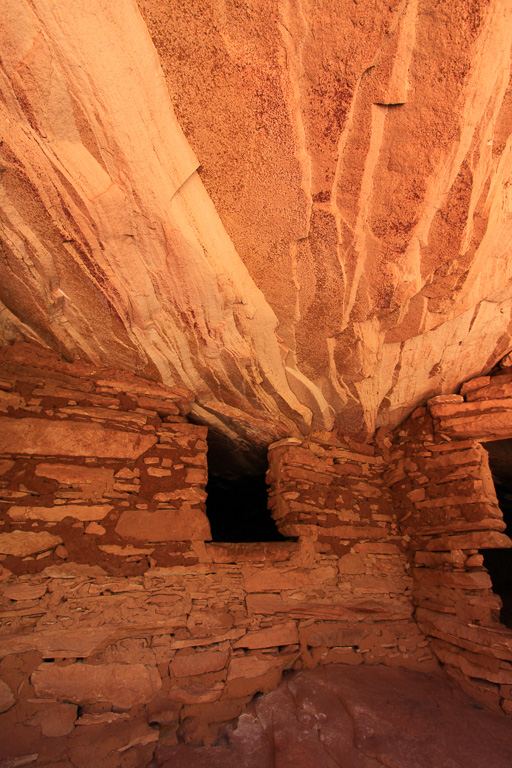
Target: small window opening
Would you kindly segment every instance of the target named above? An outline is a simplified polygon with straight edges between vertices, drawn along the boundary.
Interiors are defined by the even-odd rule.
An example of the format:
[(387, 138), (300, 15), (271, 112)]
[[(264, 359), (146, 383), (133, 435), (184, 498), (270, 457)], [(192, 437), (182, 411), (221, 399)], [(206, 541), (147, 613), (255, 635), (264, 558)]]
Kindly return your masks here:
[(285, 537), (280, 534), (267, 506), (267, 487), (265, 481), (265, 475), (228, 477), (210, 474), (206, 489), (207, 493), (206, 510), (210, 523), (213, 541), (222, 542), (251, 542), (286, 541)]
[[(512, 539), (512, 440), (502, 440), (483, 444), (489, 454), (489, 464), (493, 477), (497, 497), (506, 527), (504, 533)], [(512, 549), (485, 549), (480, 551), (484, 558), (484, 564), (491, 578), (494, 592), (500, 596), (503, 604), (500, 617), (502, 623), (512, 629)]]
[(206, 511), (210, 524), (213, 541), (226, 543), (283, 541), (287, 540), (279, 532), (268, 508), (268, 488), (266, 484), (266, 473), (268, 469), (266, 446), (254, 446), (252, 454), (248, 445), (246, 453), (229, 444), (225, 437), (210, 429), (208, 429), (208, 474)]

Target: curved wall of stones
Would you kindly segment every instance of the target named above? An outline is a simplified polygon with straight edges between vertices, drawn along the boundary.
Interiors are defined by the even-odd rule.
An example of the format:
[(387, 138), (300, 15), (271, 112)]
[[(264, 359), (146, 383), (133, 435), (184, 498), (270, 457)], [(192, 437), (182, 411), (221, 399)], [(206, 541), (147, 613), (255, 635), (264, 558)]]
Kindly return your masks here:
[(393, 496), (403, 537), (407, 541), (414, 582), (413, 592), (418, 625), (428, 638), (431, 648), (448, 673), (473, 695), (490, 706), (512, 714), (512, 630), (500, 623), (501, 598), (492, 591), (492, 584), (479, 549), (510, 548), (512, 543), (504, 533), (506, 527), (497, 499), (486, 451), (479, 442), (510, 437), (512, 433), (512, 374), (506, 371), (492, 377), (481, 377), (465, 384), (460, 395), (438, 396), (429, 400), (427, 408), (418, 408), (405, 424), (395, 432), (387, 477)]

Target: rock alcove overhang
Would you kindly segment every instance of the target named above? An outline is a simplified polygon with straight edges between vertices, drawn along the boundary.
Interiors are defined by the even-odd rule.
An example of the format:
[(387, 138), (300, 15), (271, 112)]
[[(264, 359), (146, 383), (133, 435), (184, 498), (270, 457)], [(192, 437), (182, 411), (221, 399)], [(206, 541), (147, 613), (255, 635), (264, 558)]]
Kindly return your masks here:
[[(407, 2), (377, 7), (369, 1), (302, 5), (298, 15), (288, 3), (179, 4), (164, 0), (140, 0), (139, 7), (153, 42), (132, 0), (59, 2), (6, 0), (2, 29), (2, 168), (0, 290), (3, 343), (33, 338), (73, 359), (87, 360), (189, 388), (196, 396), (195, 418), (224, 436), (227, 463), (245, 472), (273, 440), (337, 425), (341, 434), (371, 436), (378, 425), (398, 424), (432, 393), (455, 392), (462, 381), (489, 370), (511, 347), (510, 176), (510, 5), (496, 0), (474, 3), (469, 14), (460, 5)], [(132, 596), (148, 618), (147, 592), (142, 583)], [(318, 575), (319, 590), (336, 577), (327, 561)], [(290, 641), (288, 619), (283, 624), (276, 648)], [(77, 632), (77, 643), (87, 643), (94, 631)], [(339, 598), (338, 582), (332, 582), (329, 605)], [(413, 661), (421, 664), (424, 651), (413, 645)], [(458, 657), (471, 664), (462, 639)], [(454, 588), (454, 610), (465, 609)], [(442, 611), (435, 621), (444, 629), (448, 619)], [(484, 697), (497, 691), (485, 683)], [(254, 563), (244, 570), (254, 580)], [(391, 652), (377, 645), (385, 661)], [(287, 583), (297, 586), (295, 569)]]
[(396, 425), (433, 392), (454, 392), (462, 381), (489, 369), (511, 347), (510, 230), (507, 190), (510, 178), (510, 6), (498, 0), (477, 2), (467, 14), (455, 3), (447, 7), (413, 2), (385, 5), (328, 2), (293, 13), (288, 5), (268, 1), (254, 7), (147, 0), (61, 4), (7, 0), (3, 23), (2, 180), (1, 341), (34, 338), (61, 352), (187, 387), (197, 395), (197, 417), (243, 447), (337, 425), (342, 434), (370, 436), (377, 425)]

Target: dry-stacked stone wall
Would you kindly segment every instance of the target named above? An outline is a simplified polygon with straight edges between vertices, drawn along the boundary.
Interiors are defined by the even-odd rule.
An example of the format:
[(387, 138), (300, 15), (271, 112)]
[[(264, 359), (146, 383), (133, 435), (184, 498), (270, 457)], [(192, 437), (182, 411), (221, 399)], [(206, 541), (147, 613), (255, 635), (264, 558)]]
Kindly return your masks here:
[[(357, 664), (365, 661), (407, 665), (426, 669), (432, 666), (431, 654), (412, 617), (412, 579), (408, 572), (409, 562), (393, 514), (390, 492), (383, 479), (384, 460), (373, 445), (359, 443), (323, 432), (301, 441), (297, 438), (284, 439), (270, 446), (269, 461), (270, 508), (281, 532), (306, 543), (312, 558), (331, 558), (339, 573), (335, 593), (322, 608), (324, 627), (330, 629), (320, 647), (312, 652), (315, 663), (337, 661)], [(294, 602), (279, 602), (273, 597), (275, 605), (281, 605), (285, 612), (294, 614)], [(329, 637), (335, 639), (340, 647), (330, 649)], [(360, 644), (361, 632), (366, 636), (366, 643)], [(266, 576), (271, 589), (272, 573)], [(369, 638), (374, 645), (371, 653), (368, 644)], [(346, 640), (354, 637), (353, 648)]]
[(478, 441), (510, 437), (512, 433), (512, 375), (506, 374), (496, 377), (496, 385), (486, 376), (464, 385), (461, 395), (440, 396), (430, 399), (428, 407), (417, 409), (409, 420), (396, 431), (386, 478), (392, 493), (401, 531), (411, 556), (416, 621), (429, 638), (430, 646), (449, 674), (471, 693), (490, 706), (512, 713), (512, 631), (499, 622), (501, 599), (492, 592), (492, 584), (479, 549), (509, 548), (512, 543), (503, 532), (506, 527), (498, 504), (486, 451)]
[(206, 429), (186, 422), (189, 395), (130, 375), (62, 361), (19, 344), (2, 351), (0, 378), (2, 383), (0, 585), (0, 726), (6, 736), (0, 748), (0, 757), (35, 760), (38, 765), (54, 765), (57, 755), (64, 765), (145, 765), (156, 744), (184, 739), (196, 743), (213, 739), (220, 724), (238, 715), (256, 693), (274, 689), (284, 671), (333, 662), (404, 665), (429, 671), (437, 662), (413, 618), (412, 578), (383, 475), (386, 463), (374, 447), (343, 441), (326, 432), (308, 440), (288, 439), (270, 447), (269, 500), (279, 528), (293, 540), (252, 544), (212, 542), (205, 512)]
[(52, 563), (67, 561), (98, 564), (115, 574), (143, 572), (149, 564), (166, 565), (198, 561), (191, 542), (210, 538), (210, 527), (205, 513), (206, 453), (206, 428), (186, 423), (191, 398), (186, 391), (168, 388), (133, 375), (79, 363), (68, 364), (51, 355), (36, 351), (28, 345), (19, 344), (2, 349), (0, 360), (0, 553), (4, 567), (17, 574), (38, 571)]
[(281, 440), (269, 447), (269, 508), (287, 542), (212, 543), (206, 511), (206, 428), (186, 422), (190, 395), (129, 374), (62, 360), (19, 343), (0, 354), (0, 727), (6, 736), (0, 748), (0, 757), (53, 766), (57, 754), (63, 765), (146, 765), (157, 743), (212, 741), (220, 724), (238, 715), (255, 694), (275, 689), (284, 671), (334, 662), (403, 665), (428, 671), (441, 662), (448, 672), (485, 703), (512, 711), (512, 632), (499, 623), (500, 600), (493, 592), (479, 549), (510, 546), (481, 440), (512, 436), (504, 426), (512, 403), (512, 377), (467, 383), (461, 395), (434, 398), (393, 434), (379, 433), (374, 444), (363, 444), (327, 432)]

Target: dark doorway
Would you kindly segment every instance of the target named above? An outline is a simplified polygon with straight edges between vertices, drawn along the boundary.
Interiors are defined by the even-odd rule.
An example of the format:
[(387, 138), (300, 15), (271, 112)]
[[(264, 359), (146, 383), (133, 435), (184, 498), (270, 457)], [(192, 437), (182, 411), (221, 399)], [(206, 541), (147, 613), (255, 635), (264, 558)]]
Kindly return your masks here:
[(210, 524), (213, 541), (229, 543), (287, 541), (279, 532), (268, 508), (268, 489), (266, 483), (266, 474), (268, 470), (267, 446), (263, 444), (236, 443), (230, 440), (223, 434), (209, 427), (207, 439), (208, 449), (207, 457), (208, 465), (208, 474), (206, 511)]
[[(497, 497), (506, 527), (505, 534), (512, 538), (512, 440), (502, 440), (483, 444), (489, 454), (489, 464), (493, 477)], [(493, 591), (501, 597), (503, 605), (500, 617), (502, 623), (512, 629), (512, 549), (490, 549), (480, 551), (484, 558), (484, 564), (489, 573), (493, 586)]]
[(206, 510), (210, 523), (213, 541), (224, 542), (249, 542), (282, 541), (286, 540), (279, 532), (267, 506), (267, 488), (264, 475), (226, 477), (210, 474), (206, 489), (207, 493)]

